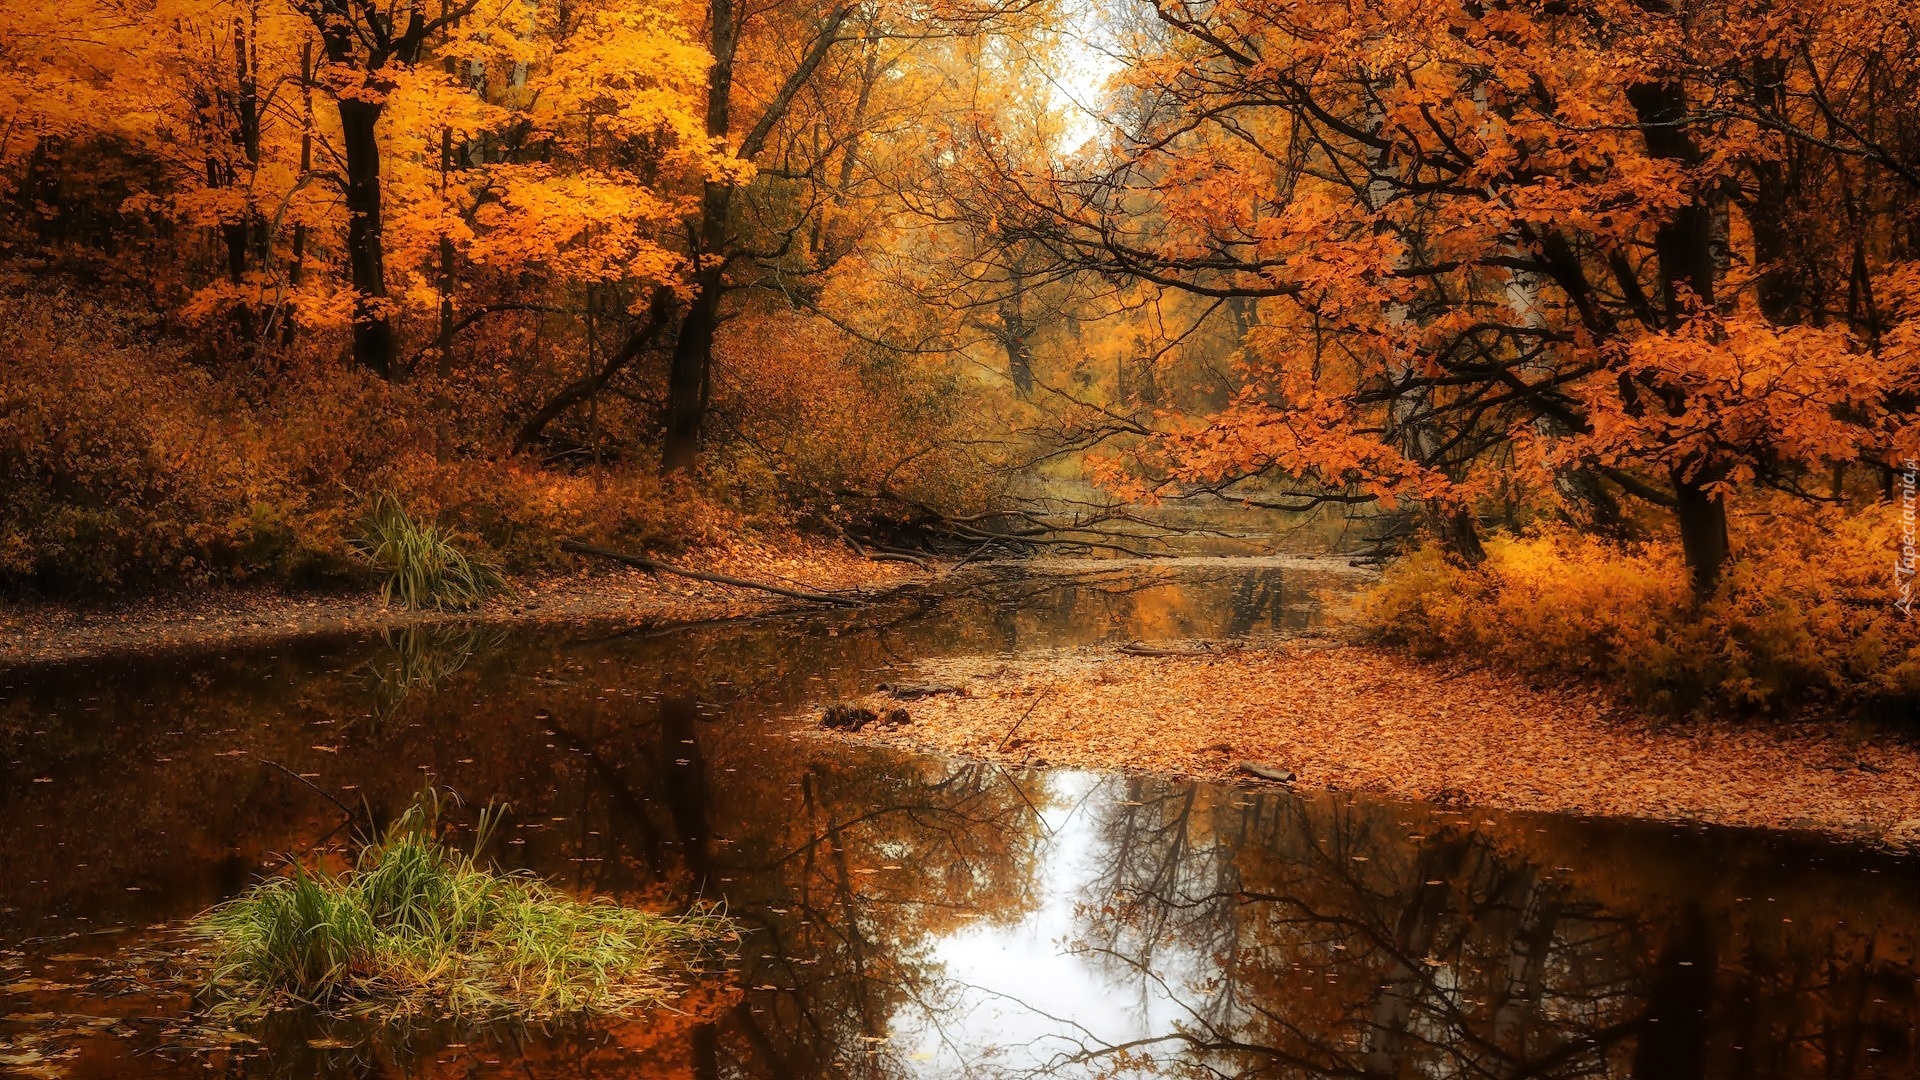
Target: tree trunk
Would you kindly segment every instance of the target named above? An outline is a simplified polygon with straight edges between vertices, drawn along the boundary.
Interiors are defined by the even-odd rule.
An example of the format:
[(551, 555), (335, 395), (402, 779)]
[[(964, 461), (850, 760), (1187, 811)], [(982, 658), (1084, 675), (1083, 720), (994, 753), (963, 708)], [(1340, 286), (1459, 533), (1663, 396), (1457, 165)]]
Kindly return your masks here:
[(662, 454), (662, 472), (671, 473), (691, 470), (697, 461), (703, 423), (709, 392), (709, 372), (712, 348), (718, 322), (718, 306), (723, 285), (719, 266), (697, 274), (695, 295), (684, 320), (670, 361), (665, 435)]
[(225, 244), (228, 282), (237, 290), (233, 314), (236, 335), (243, 342), (250, 342), (254, 335), (254, 326), (252, 305), (237, 295), (240, 287), (244, 285), (249, 259), (249, 226), (244, 218), (240, 221), (223, 224), (222, 231)]
[[(703, 186), (700, 227), (697, 236), (695, 292), (673, 352), (669, 370), (665, 436), (662, 451), (663, 473), (691, 471), (697, 460), (710, 380), (711, 351), (718, 321), (718, 305), (724, 285), (724, 252), (732, 187), (725, 182), (709, 180)], [(710, 49), (715, 61), (710, 69), (706, 132), (711, 139), (723, 143), (730, 133), (730, 97), (737, 29), (732, 0), (709, 0)]]
[(1459, 873), (1466, 857), (1465, 843), (1456, 839), (1420, 848), (1412, 886), (1399, 897), (1401, 909), (1386, 950), (1391, 960), (1379, 992), (1373, 999), (1370, 1021), (1362, 1041), (1361, 1072), (1368, 1077), (1395, 1078), (1405, 1075), (1409, 1055), (1408, 1035), (1427, 981), (1417, 963), (1432, 952), (1451, 902), (1451, 879)]
[[(1690, 291), (1701, 305), (1710, 307), (1714, 300), (1713, 220), (1710, 208), (1697, 196), (1657, 229), (1655, 236), (1665, 325), (1671, 329), (1681, 327), (1689, 316), (1683, 290)], [(1696, 598), (1706, 598), (1715, 590), (1729, 555), (1726, 512), (1723, 497), (1705, 490), (1723, 474), (1709, 464), (1692, 470), (1690, 479), (1677, 469), (1672, 473), (1683, 552)], [(1692, 164), (1699, 160), (1699, 150), (1682, 126), (1688, 108), (1684, 85), (1672, 81), (1631, 86), (1627, 94), (1641, 122), (1645, 144), (1651, 155)], [(1670, 388), (1663, 393), (1667, 410), (1677, 416), (1688, 407), (1682, 388)]]
[(1712, 594), (1718, 583), (1730, 552), (1724, 499), (1718, 494), (1709, 494), (1700, 481), (1683, 481), (1676, 474), (1674, 482), (1677, 503), (1676, 509), (1681, 535), (1684, 557), (1696, 596), (1704, 598)]
[[(1681, 288), (1691, 291), (1701, 304), (1711, 306), (1714, 294), (1714, 231), (1712, 209), (1697, 195), (1656, 230), (1655, 240), (1667, 326), (1676, 328), (1686, 317), (1686, 305), (1681, 298)], [(1683, 84), (1673, 81), (1635, 84), (1626, 93), (1642, 125), (1643, 140), (1650, 155), (1691, 165), (1699, 162), (1700, 152), (1682, 125), (1687, 113), (1687, 97)]]
[(1673, 925), (1648, 978), (1643, 1023), (1630, 1067), (1632, 1080), (1696, 1080), (1707, 1075), (1708, 1013), (1715, 997), (1718, 952), (1713, 927), (1697, 906), (1690, 906)]
[(355, 293), (353, 349), (355, 361), (386, 380), (395, 378), (398, 343), (385, 290), (382, 227), (382, 202), (379, 147), (375, 131), (384, 103), (343, 98), (339, 104), (347, 176), (345, 202), (348, 213), (348, 258), (351, 283)]
[(1486, 561), (1487, 556), (1479, 535), (1478, 523), (1471, 507), (1460, 507), (1451, 510), (1437, 509), (1435, 525), (1445, 552), (1459, 563), (1469, 567), (1477, 566)]
[[(691, 470), (699, 453), (700, 432), (710, 393), (712, 347), (724, 283), (731, 184), (710, 181), (704, 186), (695, 260), (695, 293), (672, 358), (669, 376), (666, 434), (662, 454), (663, 473)], [(854, 9), (850, 4), (830, 12), (804, 57), (788, 76), (741, 143), (736, 154), (745, 161), (754, 161), (796, 95), (838, 39), (837, 30)], [(710, 50), (715, 61), (709, 70), (708, 134), (716, 143), (725, 143), (730, 133), (730, 97), (737, 29), (732, 0), (710, 0)]]
[(1545, 980), (1549, 969), (1559, 910), (1553, 883), (1525, 864), (1515, 880), (1512, 893), (1518, 917), (1511, 932), (1506, 976), (1494, 1009), (1491, 1034), (1494, 1047), (1498, 1052), (1492, 1074), (1503, 1079), (1527, 1075), (1525, 1064), (1529, 1029), (1540, 1012)]
[[(246, 20), (236, 14), (232, 21), (232, 39), (236, 76), (232, 138), (251, 171), (257, 171), (260, 162), (261, 140), (259, 97)], [(241, 295), (252, 256), (264, 248), (265, 228), (249, 198), (247, 207), (237, 219), (222, 225), (226, 254), (228, 281), (235, 289), (234, 324), (236, 335), (244, 348), (250, 346), (255, 336), (254, 306)], [(223, 186), (239, 189), (243, 180), (231, 164), (211, 168)]]
[(1010, 378), (1020, 399), (1026, 400), (1031, 397), (1034, 385), (1031, 338), (1034, 329), (1026, 320), (1024, 310), (1024, 276), (1019, 266), (1010, 269), (1010, 292), (1001, 305), (999, 313), (1003, 322), (999, 335), (1007, 357)]
[[(311, 175), (314, 120), (312, 98), (313, 75), (312, 42), (302, 44), (300, 85), (302, 96), (302, 130), (299, 161), (298, 182), (303, 186)], [(288, 286), (296, 291), (303, 283), (307, 236), (307, 226), (302, 220), (294, 226), (288, 268)], [(290, 346), (294, 340), (296, 323), (290, 312), (281, 316), (281, 343)]]
[[(1797, 269), (1791, 265), (1792, 243), (1789, 228), (1789, 201), (1799, 178), (1789, 172), (1790, 161), (1758, 156), (1749, 163), (1755, 178), (1755, 192), (1746, 214), (1752, 235), (1757, 273), (1755, 295), (1761, 314), (1771, 323), (1780, 327), (1801, 323), (1804, 293)], [(1757, 107), (1775, 114), (1782, 112), (1787, 61), (1779, 56), (1754, 60), (1754, 84)]]

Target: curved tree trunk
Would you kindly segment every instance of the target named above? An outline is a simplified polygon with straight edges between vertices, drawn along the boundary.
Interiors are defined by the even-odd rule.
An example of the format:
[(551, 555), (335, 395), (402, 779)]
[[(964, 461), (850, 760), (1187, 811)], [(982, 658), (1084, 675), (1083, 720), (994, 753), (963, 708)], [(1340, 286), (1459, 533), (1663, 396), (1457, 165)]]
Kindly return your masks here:
[[(690, 470), (698, 457), (702, 424), (710, 395), (712, 346), (719, 319), (719, 302), (725, 290), (724, 274), (730, 235), (728, 223), (732, 189), (729, 183), (710, 181), (704, 186), (696, 252), (695, 294), (684, 321), (670, 366), (662, 470), (669, 473)], [(754, 160), (804, 84), (839, 39), (838, 29), (855, 8), (846, 4), (828, 14), (806, 52), (739, 145), (737, 154), (744, 161)], [(706, 130), (716, 142), (724, 142), (730, 131), (730, 94), (738, 27), (732, 0), (709, 0), (710, 44), (714, 62), (709, 71), (709, 97)]]
[(656, 288), (647, 318), (634, 329), (620, 350), (611, 355), (598, 371), (570, 383), (532, 415), (522, 426), (515, 438), (514, 449), (519, 450), (542, 436), (547, 426), (574, 405), (590, 399), (607, 385), (619, 372), (656, 342), (670, 319), (674, 305), (671, 289), (661, 286)]
[[(662, 472), (690, 471), (697, 460), (709, 391), (712, 348), (718, 323), (719, 300), (724, 287), (721, 269), (717, 266), (696, 275), (696, 291), (676, 341), (669, 368), (665, 439), (662, 452)], [(720, 199), (722, 215), (726, 199)]]

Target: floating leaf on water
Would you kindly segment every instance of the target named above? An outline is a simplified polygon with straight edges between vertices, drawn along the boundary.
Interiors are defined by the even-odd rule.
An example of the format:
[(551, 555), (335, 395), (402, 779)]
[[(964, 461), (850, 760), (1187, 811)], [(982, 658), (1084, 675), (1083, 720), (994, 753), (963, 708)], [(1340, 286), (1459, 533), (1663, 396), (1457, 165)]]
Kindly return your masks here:
[(259, 1042), (254, 1037), (240, 1031), (227, 1029), (206, 1029), (196, 1033), (199, 1037), (211, 1043), (222, 1046), (229, 1046)]

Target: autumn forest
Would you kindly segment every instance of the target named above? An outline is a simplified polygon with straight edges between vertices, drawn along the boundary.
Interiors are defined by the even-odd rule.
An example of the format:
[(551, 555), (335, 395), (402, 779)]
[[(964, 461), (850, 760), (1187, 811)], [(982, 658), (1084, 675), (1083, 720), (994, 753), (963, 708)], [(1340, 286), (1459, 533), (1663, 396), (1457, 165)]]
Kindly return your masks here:
[[(1833, 0), (0, 0), (0, 831), (38, 873), (17, 896), (0, 885), (0, 1075), (126, 1075), (103, 1026), (8, 1028), (7, 1009), (70, 1018), (100, 993), (183, 994), (163, 1030), (124, 1044), (186, 1076), (217, 1060), (233, 1075), (452, 1075), (467, 1038), (526, 1075), (743, 1076), (1900, 1076), (1920, 1069), (1911, 879), (1920, 853), (1920, 6)], [(185, 937), (104, 939), (86, 979), (39, 966), (65, 911)], [(55, 828), (78, 798), (116, 818), (168, 825), (123, 845)], [(1808, 865), (1789, 901), (1812, 937), (1778, 936), (1741, 906)], [(1689, 879), (1689, 844), (1740, 862), (1737, 890)], [(543, 849), (536, 821), (595, 829)], [(1315, 1013), (1301, 971), (1347, 1003)], [(164, 775), (112, 780), (135, 757)]]

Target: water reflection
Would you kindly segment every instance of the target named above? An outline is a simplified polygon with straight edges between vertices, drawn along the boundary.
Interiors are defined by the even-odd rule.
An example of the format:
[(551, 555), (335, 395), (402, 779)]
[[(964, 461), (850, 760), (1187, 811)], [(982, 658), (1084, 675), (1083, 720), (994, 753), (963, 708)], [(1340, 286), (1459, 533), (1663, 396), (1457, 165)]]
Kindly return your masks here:
[[(1071, 1075), (1270, 1076), (1866, 1076), (1916, 1073), (1914, 931), (1920, 879), (1911, 865), (1773, 837), (1533, 819), (1077, 774), (1027, 774), (795, 738), (782, 716), (882, 680), (902, 661), (934, 653), (1300, 629), (1317, 617), (1311, 574), (1198, 570), (1175, 582), (1104, 569), (1067, 584), (1016, 579), (948, 603), (683, 631), (331, 642), (180, 666), (80, 670), (9, 687), (0, 712), (0, 846), (10, 858), (0, 904), (0, 1051), (62, 1075), (895, 1077)], [(666, 906), (717, 897), (752, 928), (736, 981), (701, 988), (675, 1014), (557, 1031), (372, 1031), (288, 1014), (236, 1044), (191, 1043), (168, 1026), (190, 1007), (184, 996), (129, 992), (123, 957), (293, 853), (338, 845), (339, 812), (312, 784), (382, 820), (405, 805), (423, 773), (515, 810), (490, 855), (581, 891)]]
[(1142, 1023), (1133, 1041), (1102, 1039), (1063, 1049), (1052, 1061), (1118, 1064), (1150, 1052), (1159, 1071), (1191, 1075), (1296, 1076), (1692, 1077), (1912, 1075), (1915, 1069), (1915, 868), (1822, 845), (1723, 830), (1691, 831), (1504, 815), (1490, 817), (1332, 797), (1305, 799), (1133, 781), (1106, 781), (1128, 789), (1093, 812), (1099, 870), (1080, 905), (1071, 950), (1103, 961), (1115, 979), (1178, 1020)]

